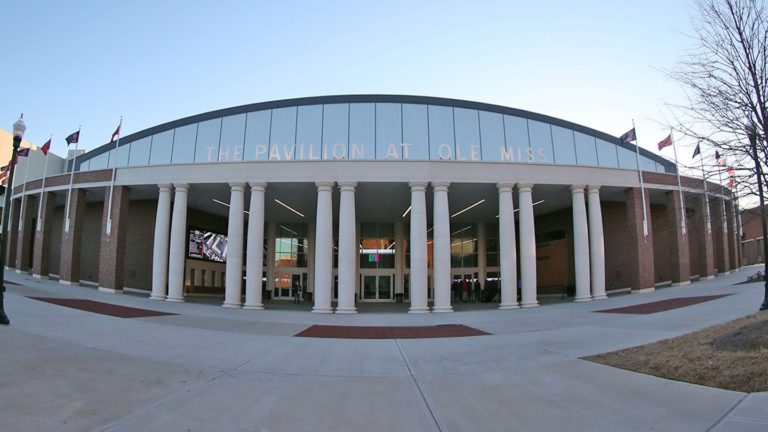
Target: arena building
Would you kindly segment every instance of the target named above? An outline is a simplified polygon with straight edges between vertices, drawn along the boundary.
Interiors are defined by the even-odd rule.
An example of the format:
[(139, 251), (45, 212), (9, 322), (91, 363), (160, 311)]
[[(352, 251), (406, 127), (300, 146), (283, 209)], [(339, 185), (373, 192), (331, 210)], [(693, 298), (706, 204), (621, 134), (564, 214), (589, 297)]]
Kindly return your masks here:
[(92, 284), (104, 291), (140, 290), (156, 300), (183, 301), (190, 295), (219, 295), (225, 307), (263, 309), (265, 302), (291, 301), (298, 286), (317, 313), (355, 313), (359, 302), (406, 302), (409, 312), (450, 312), (457, 301), (491, 301), (503, 309), (537, 306), (544, 296), (570, 297), (576, 301), (598, 300), (615, 291), (645, 292), (665, 284), (681, 284), (727, 272), (740, 262), (734, 204), (729, 190), (695, 178), (684, 177), (679, 189), (674, 163), (607, 134), (553, 117), (495, 105), (431, 97), (379, 95), (317, 97), (266, 102), (214, 111), (155, 126), (48, 167), (44, 183), (41, 169), (26, 178), (16, 177), (8, 242), (8, 261), (19, 272), (30, 272), (37, 278), (58, 278), (62, 284)]

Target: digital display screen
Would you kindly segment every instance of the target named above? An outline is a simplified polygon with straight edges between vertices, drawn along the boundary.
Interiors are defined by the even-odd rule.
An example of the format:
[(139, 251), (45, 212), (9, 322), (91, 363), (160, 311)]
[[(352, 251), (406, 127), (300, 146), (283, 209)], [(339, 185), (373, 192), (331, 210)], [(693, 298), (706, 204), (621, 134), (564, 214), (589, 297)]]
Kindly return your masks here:
[(220, 262), (226, 262), (227, 247), (228, 241), (225, 235), (212, 232), (200, 229), (189, 228), (188, 255), (189, 258)]

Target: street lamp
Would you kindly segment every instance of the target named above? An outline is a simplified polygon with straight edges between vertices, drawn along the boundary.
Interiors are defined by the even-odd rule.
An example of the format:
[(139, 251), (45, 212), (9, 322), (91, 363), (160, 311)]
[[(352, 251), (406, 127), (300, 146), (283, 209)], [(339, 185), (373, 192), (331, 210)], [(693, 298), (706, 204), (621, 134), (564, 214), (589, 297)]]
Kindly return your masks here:
[(13, 142), (12, 155), (9, 170), (7, 176), (7, 184), (4, 195), (4, 205), (2, 215), (2, 229), (0, 233), (0, 324), (7, 326), (10, 322), (4, 310), (4, 300), (5, 284), (4, 277), (6, 246), (6, 233), (11, 232), (8, 226), (10, 214), (9, 215), (10, 200), (12, 193), (14, 171), (17, 158), (17, 154), (26, 128), (23, 118), (23, 112), (19, 119), (13, 126)]

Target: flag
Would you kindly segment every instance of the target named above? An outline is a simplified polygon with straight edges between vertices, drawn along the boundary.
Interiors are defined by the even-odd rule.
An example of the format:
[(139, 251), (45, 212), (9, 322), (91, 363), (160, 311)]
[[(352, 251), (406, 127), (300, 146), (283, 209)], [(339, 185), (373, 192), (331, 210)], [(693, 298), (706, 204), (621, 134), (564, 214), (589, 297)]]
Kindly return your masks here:
[(667, 137), (658, 143), (658, 147), (659, 151), (668, 146), (672, 145), (672, 134), (670, 133)]
[(1, 167), (0, 168), (0, 173), (6, 173), (10, 168), (11, 163), (10, 160), (7, 164)]
[(78, 143), (79, 140), (80, 130), (79, 130), (75, 132), (66, 137), (66, 141), (68, 145), (70, 145), (74, 143)]
[(18, 150), (17, 155), (19, 157), (25, 157), (29, 156), (30, 149), (28, 148), (29, 147), (25, 148)]
[(620, 142), (623, 144), (627, 144), (631, 142), (636, 140), (635, 128), (633, 126), (633, 128), (624, 134), (620, 136)]
[(47, 155), (50, 148), (51, 143), (51, 139), (49, 139), (40, 149), (44, 155)]
[(716, 150), (715, 154), (715, 158), (718, 162), (720, 159), (720, 154), (718, 150)]
[(733, 188), (734, 184), (734, 180), (732, 179), (730, 179), (726, 185), (729, 189), (732, 188)]
[(119, 124), (117, 128), (113, 133), (111, 137), (110, 144), (114, 142), (116, 137), (119, 137), (120, 133), (121, 124)]
[(725, 158), (721, 158), (717, 160), (717, 165), (720, 166), (725, 166), (726, 162)]
[(693, 154), (691, 158), (695, 158), (698, 155), (700, 155), (700, 143), (697, 143), (697, 146), (696, 146)]
[(735, 171), (733, 167), (728, 167), (726, 170), (727, 174), (732, 177), (735, 176)]

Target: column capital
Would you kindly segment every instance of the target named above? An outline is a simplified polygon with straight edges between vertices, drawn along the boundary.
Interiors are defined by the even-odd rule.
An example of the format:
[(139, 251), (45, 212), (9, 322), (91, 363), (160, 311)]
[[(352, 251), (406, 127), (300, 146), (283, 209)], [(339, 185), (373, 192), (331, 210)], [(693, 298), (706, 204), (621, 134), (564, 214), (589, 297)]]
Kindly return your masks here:
[(248, 182), (248, 186), (249, 185), (251, 190), (254, 191), (264, 191), (267, 187), (267, 182)]
[(447, 191), (449, 187), (450, 183), (451, 182), (432, 182), (432, 187), (434, 191)]
[(587, 193), (599, 193), (600, 189), (600, 186), (596, 185), (589, 185), (586, 187)]
[(514, 187), (514, 183), (498, 183), (497, 186), (498, 192), (511, 192)]
[(518, 192), (522, 193), (523, 192), (532, 192), (532, 189), (534, 185), (530, 183), (518, 183), (517, 186)]
[(571, 185), (570, 188), (571, 192), (574, 193), (584, 193), (584, 190), (585, 186), (583, 185)]
[(189, 188), (189, 184), (187, 183), (174, 183), (173, 185), (176, 190), (178, 191), (182, 191), (186, 192)]
[(331, 181), (319, 181), (315, 183), (318, 189), (318, 191), (331, 191), (334, 186), (335, 182)]
[(415, 181), (417, 182), (409, 182), (409, 187), (410, 187), (412, 191), (417, 191), (422, 190), (420, 191), (425, 191), (428, 184), (428, 182), (421, 182)]
[(229, 184), (232, 190), (243, 191), (244, 191), (246, 184), (245, 182), (230, 182)]
[(160, 192), (166, 191), (170, 191), (172, 187), (172, 184), (167, 183), (157, 184)]
[(339, 189), (342, 191), (350, 191), (354, 192), (357, 185), (357, 182), (351, 181), (344, 181), (342, 182), (338, 182)]

